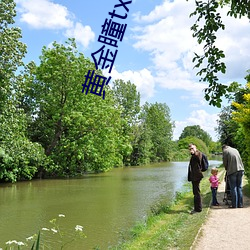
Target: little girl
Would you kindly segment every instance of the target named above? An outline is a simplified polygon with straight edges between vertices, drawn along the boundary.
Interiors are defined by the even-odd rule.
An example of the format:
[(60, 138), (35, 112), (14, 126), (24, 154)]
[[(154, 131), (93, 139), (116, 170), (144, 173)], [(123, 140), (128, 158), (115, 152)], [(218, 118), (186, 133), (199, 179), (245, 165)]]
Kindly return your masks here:
[(218, 169), (216, 168), (212, 168), (211, 171), (211, 175), (209, 179), (210, 183), (211, 183), (212, 197), (212, 205), (215, 206), (219, 206), (219, 204), (217, 200), (217, 193), (218, 185), (220, 184), (219, 180), (217, 176), (218, 172)]

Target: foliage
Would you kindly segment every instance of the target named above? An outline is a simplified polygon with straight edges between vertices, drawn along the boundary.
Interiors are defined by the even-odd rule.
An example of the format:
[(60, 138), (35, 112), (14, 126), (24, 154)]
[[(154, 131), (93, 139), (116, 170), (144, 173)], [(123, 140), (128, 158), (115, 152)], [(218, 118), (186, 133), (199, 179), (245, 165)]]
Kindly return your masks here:
[(179, 138), (179, 140), (180, 140), (186, 137), (190, 136), (199, 138), (201, 140), (208, 146), (211, 144), (212, 140), (211, 136), (205, 131), (202, 129), (201, 129), (199, 125), (194, 125), (192, 126), (188, 126), (184, 128)]
[(220, 141), (216, 142), (211, 142), (209, 149), (210, 153), (215, 154), (220, 154), (222, 151), (222, 149)]
[[(244, 102), (242, 103), (233, 102), (232, 104), (236, 109), (237, 110), (232, 112), (233, 118), (235, 121), (239, 123), (243, 130), (242, 131), (244, 135), (244, 140), (242, 137), (242, 144), (243, 142), (245, 147), (244, 157), (246, 161), (246, 172), (249, 177), (250, 171), (250, 156), (249, 158), (250, 148), (249, 143), (247, 143), (250, 139), (250, 129), (249, 131), (250, 125), (250, 94), (248, 90), (248, 93), (244, 94), (243, 96)], [(249, 82), (246, 87), (249, 91), (250, 87), (250, 82)]]
[(172, 160), (176, 161), (189, 160), (190, 158), (190, 154), (188, 150), (186, 149), (179, 149), (175, 151), (172, 157)]
[(236, 134), (239, 128), (239, 124), (235, 121), (232, 118), (232, 109), (229, 105), (228, 107), (224, 107), (221, 111), (219, 115), (218, 126), (216, 130), (220, 137), (219, 140), (221, 143), (221, 145), (225, 144), (230, 145), (234, 147), (237, 147), (235, 139)]
[(142, 107), (141, 118), (141, 124), (143, 124), (145, 130), (148, 131), (148, 135), (152, 145), (152, 147), (150, 150), (150, 158), (151, 162), (166, 161), (170, 160), (172, 140), (173, 127), (173, 123), (171, 122), (170, 113), (169, 107), (164, 103), (160, 103), (150, 104), (146, 102)]
[(29, 141), (26, 134), (27, 126), (26, 117), (24, 111), (20, 105), (20, 99), (23, 98), (26, 87), (23, 80), (23, 75), (19, 68), (24, 65), (22, 59), (25, 55), (27, 46), (20, 41), (22, 36), (19, 28), (13, 26), (14, 22), (14, 18), (16, 14), (14, 1), (10, 0), (5, 0), (0, 2), (0, 87), (0, 132), (0, 147), (2, 152), (2, 156), (0, 162), (1, 167), (0, 172), (0, 179), (2, 180), (14, 182), (21, 179), (29, 179), (33, 178), (39, 167), (46, 162), (43, 149), (39, 144), (35, 144)]
[(198, 150), (206, 154), (207, 156), (209, 153), (209, 151), (205, 143), (200, 139), (196, 137), (190, 136), (183, 138), (178, 141), (178, 145), (179, 149), (184, 149), (182, 150), (186, 149), (186, 152), (189, 152), (188, 147), (189, 144), (191, 143), (195, 144)]
[(13, 95), (13, 91), (15, 91), (15, 94), (21, 94), (22, 89), (20, 83), (18, 76), (15, 74), (19, 66), (23, 66), (22, 58), (26, 55), (26, 45), (19, 40), (22, 38), (21, 30), (13, 25), (14, 23), (14, 18), (16, 15), (15, 7), (16, 5), (13, 0), (5, 0), (0, 2), (0, 65), (0, 113), (4, 110), (6, 105), (14, 105), (15, 99)]
[(197, 75), (201, 76), (200, 81), (204, 81), (209, 83), (209, 87), (205, 89), (205, 99), (212, 105), (220, 107), (222, 101), (221, 97), (227, 93), (227, 91), (231, 91), (230, 87), (226, 85), (219, 83), (218, 73), (226, 73), (226, 66), (223, 60), (225, 56), (224, 52), (216, 46), (216, 35), (219, 30), (225, 30), (225, 25), (223, 24), (219, 8), (230, 4), (230, 9), (227, 15), (233, 16), (236, 18), (240, 18), (243, 16), (248, 16), (250, 19), (250, 6), (248, 0), (236, 1), (238, 0), (224, 0), (220, 1), (214, 0), (200, 0), (196, 2), (196, 8), (194, 12), (189, 15), (192, 16), (196, 16), (197, 19), (190, 29), (193, 31), (193, 37), (197, 38), (198, 44), (204, 44), (203, 49), (203, 54), (199, 56), (196, 52), (192, 62), (196, 63), (194, 67), (199, 69)]
[(130, 155), (126, 150), (123, 155), (123, 165), (141, 165), (137, 158), (138, 150), (138, 142), (139, 138), (138, 133), (139, 135), (141, 131), (138, 122), (138, 117), (140, 110), (140, 95), (136, 88), (136, 85), (130, 82), (131, 81), (125, 82), (120, 79), (113, 82), (112, 92), (115, 100), (121, 112), (122, 127), (121, 132), (123, 138), (129, 143), (132, 151)]
[(114, 83), (113, 91), (115, 98), (122, 110), (121, 117), (123, 120), (123, 129), (122, 131), (123, 135), (128, 137), (133, 150), (129, 158), (125, 159), (124, 164), (127, 165), (137, 165), (146, 164), (155, 161), (171, 160), (171, 152), (172, 124), (170, 120), (170, 111), (166, 104), (157, 103), (151, 105), (147, 103), (142, 106), (140, 114), (140, 96), (136, 89), (136, 86), (130, 82), (125, 83), (123, 80), (116, 80)]
[(138, 117), (138, 115), (140, 111), (140, 93), (136, 90), (136, 85), (130, 82), (131, 81), (125, 82), (120, 79), (118, 79), (113, 82), (113, 86), (112, 88), (115, 100), (120, 106), (122, 110), (121, 114), (122, 118), (126, 119), (126, 120), (128, 124), (129, 125), (137, 123)]
[(31, 107), (30, 114), (29, 134), (32, 141), (41, 143), (45, 149), (46, 155), (50, 157), (58, 167), (53, 169), (42, 169), (50, 174), (71, 175), (79, 174), (89, 171), (106, 171), (117, 165), (121, 165), (122, 159), (122, 155), (130, 153), (130, 149), (129, 145), (119, 132), (121, 129), (120, 109), (117, 107), (108, 87), (106, 85), (106, 95), (104, 100), (99, 96), (90, 93), (86, 94), (81, 94), (80, 89), (85, 80), (83, 76), (87, 74), (88, 70), (94, 69), (95, 65), (78, 52), (74, 39), (69, 39), (65, 45), (54, 42), (51, 48), (43, 48), (39, 67), (33, 63), (29, 63), (27, 80), (29, 84), (29, 91), (23, 105), (26, 107)]
[(153, 146), (153, 144), (151, 140), (151, 133), (149, 129), (147, 129), (147, 127), (145, 123), (141, 123), (143, 124), (138, 124), (134, 126), (133, 127), (133, 139), (132, 144), (133, 150), (130, 156), (130, 163), (135, 166), (138, 165), (142, 165), (147, 164), (151, 162), (151, 153)]
[(219, 116), (218, 125), (217, 131), (220, 136), (220, 140), (221, 144), (227, 144), (234, 147), (238, 149), (241, 154), (246, 170), (246, 172), (249, 176), (249, 153), (248, 140), (250, 131), (249, 130), (249, 98), (250, 94), (249, 83), (250, 79), (249, 74), (245, 78), (248, 82), (245, 88), (241, 87), (238, 83), (234, 83), (236, 87), (234, 94), (230, 96), (229, 101), (231, 101), (233, 105), (223, 108)]

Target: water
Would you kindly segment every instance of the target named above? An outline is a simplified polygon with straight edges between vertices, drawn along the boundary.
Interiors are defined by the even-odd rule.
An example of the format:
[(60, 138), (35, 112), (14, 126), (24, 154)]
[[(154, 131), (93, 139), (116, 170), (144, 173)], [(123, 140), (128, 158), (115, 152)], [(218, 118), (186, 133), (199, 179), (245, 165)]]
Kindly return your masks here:
[[(168, 197), (169, 203), (173, 198), (176, 191), (180, 191), (184, 183), (186, 183), (188, 162), (171, 162), (169, 163), (155, 164), (143, 167), (119, 168), (106, 173), (95, 175), (88, 175), (80, 179), (46, 180), (38, 180), (25, 182), (21, 182), (16, 184), (1, 184), (0, 189), (0, 247), (4, 248), (6, 241), (10, 240), (25, 241), (26, 238), (36, 233), (42, 228), (52, 228), (50, 220), (56, 218), (64, 232), (71, 236), (74, 234), (74, 229), (76, 225), (82, 225), (87, 238), (83, 240), (74, 242), (63, 249), (92, 249), (97, 246), (105, 250), (109, 246), (117, 244), (122, 231), (123, 233), (130, 228), (138, 221), (142, 221), (149, 211), (151, 206), (164, 197)], [(58, 235), (43, 231), (43, 237), (55, 241), (59, 239)], [(211, 165), (221, 163), (217, 161), (210, 161)], [(60, 214), (65, 215), (65, 218), (57, 216)], [(51, 249), (60, 249), (55, 246)]]

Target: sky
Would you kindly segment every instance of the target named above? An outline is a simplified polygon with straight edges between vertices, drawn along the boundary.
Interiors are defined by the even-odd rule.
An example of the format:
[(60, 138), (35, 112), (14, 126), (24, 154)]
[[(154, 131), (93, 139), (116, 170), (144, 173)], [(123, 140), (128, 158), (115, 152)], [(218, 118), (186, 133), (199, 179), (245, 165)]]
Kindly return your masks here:
[[(175, 124), (173, 139), (177, 140), (186, 126), (198, 125), (210, 135), (215, 142), (218, 138), (214, 129), (217, 125), (218, 115), (222, 109), (208, 105), (204, 98), (204, 90), (208, 85), (201, 83), (196, 75), (197, 70), (193, 68), (192, 58), (195, 52), (201, 52), (202, 48), (193, 37), (190, 28), (196, 19), (188, 17), (195, 9), (194, 0), (176, 0), (90, 0), (16, 0), (17, 8), (16, 25), (22, 29), (22, 42), (26, 43), (28, 52), (24, 61), (28, 63), (32, 60), (38, 63), (43, 46), (51, 46), (52, 42), (64, 43), (69, 37), (75, 37), (78, 46), (78, 50), (92, 61), (91, 53), (97, 52), (104, 44), (97, 40), (102, 32), (102, 27), (106, 19), (111, 19), (111, 14), (115, 9), (116, 14), (125, 18), (112, 17), (113, 21), (127, 26), (123, 37), (117, 45), (117, 53), (111, 73), (105, 72), (114, 79), (121, 79), (134, 83), (141, 96), (141, 106), (146, 102), (153, 103), (166, 103), (170, 110), (171, 119)], [(236, 81), (245, 85), (245, 77), (250, 66), (250, 23), (247, 18), (237, 19), (226, 16), (227, 8), (222, 8), (221, 13), (226, 29), (218, 33), (217, 40), (217, 45), (224, 50), (226, 56), (225, 61), (227, 68), (226, 74), (219, 76), (222, 83), (227, 84)], [(83, 87), (80, 86), (79, 95)], [(229, 105), (226, 101), (222, 105)], [(109, 49), (115, 49), (112, 45)]]

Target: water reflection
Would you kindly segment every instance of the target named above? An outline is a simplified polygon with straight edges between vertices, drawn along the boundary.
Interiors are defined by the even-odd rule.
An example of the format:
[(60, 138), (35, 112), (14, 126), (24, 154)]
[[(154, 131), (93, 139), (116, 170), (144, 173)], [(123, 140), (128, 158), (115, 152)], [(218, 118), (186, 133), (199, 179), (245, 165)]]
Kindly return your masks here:
[[(84, 245), (70, 245), (69, 249), (91, 249), (96, 246), (100, 246), (103, 249), (107, 249), (108, 245), (115, 244), (119, 237), (119, 232), (126, 230), (139, 221), (143, 219), (153, 204), (163, 197), (168, 197), (170, 202), (176, 191), (180, 190), (183, 185), (186, 181), (188, 162), (172, 162), (139, 167), (134, 167), (121, 169), (119, 168), (107, 173), (89, 176), (79, 179), (55, 180), (40, 180), (28, 182), (23, 182), (11, 185), (7, 184), (5, 185), (1, 184), (0, 193), (0, 247), (4, 248), (4, 243), (9, 240), (23, 240), (27, 237), (37, 232), (43, 227), (51, 227), (49, 220), (58, 216), (58, 214), (64, 214), (67, 216), (61, 219), (63, 227), (69, 229), (74, 229), (75, 225), (82, 225), (87, 236), (84, 241)], [(210, 164), (218, 164), (221, 162), (211, 160)]]

